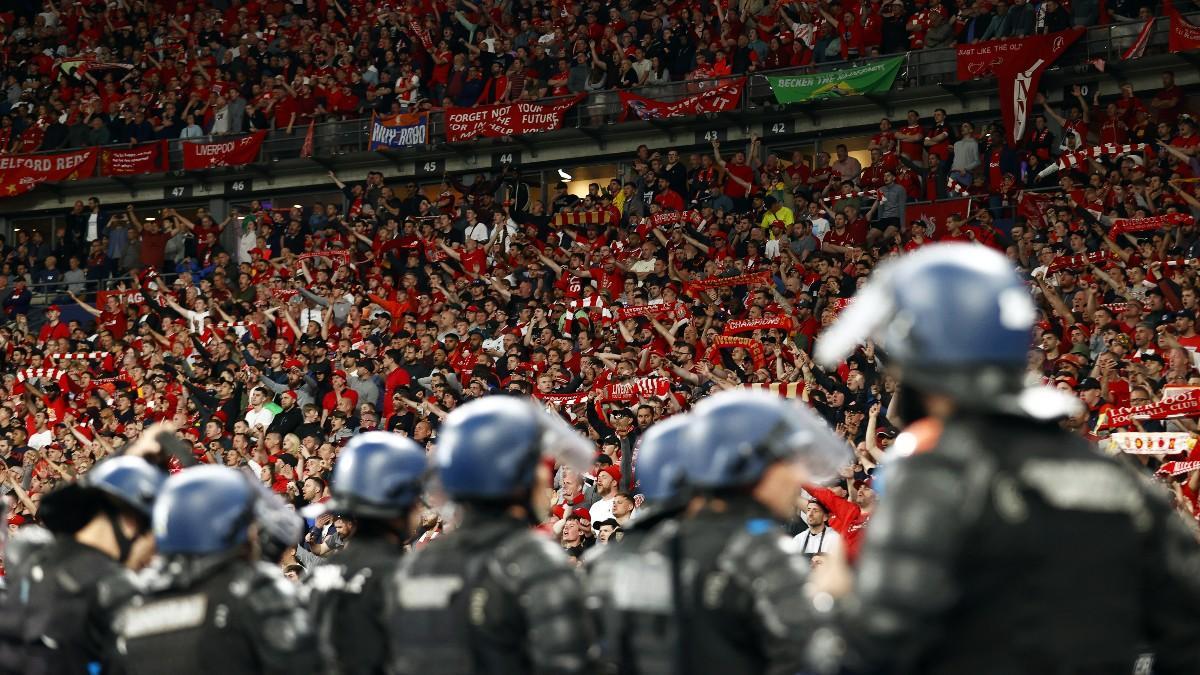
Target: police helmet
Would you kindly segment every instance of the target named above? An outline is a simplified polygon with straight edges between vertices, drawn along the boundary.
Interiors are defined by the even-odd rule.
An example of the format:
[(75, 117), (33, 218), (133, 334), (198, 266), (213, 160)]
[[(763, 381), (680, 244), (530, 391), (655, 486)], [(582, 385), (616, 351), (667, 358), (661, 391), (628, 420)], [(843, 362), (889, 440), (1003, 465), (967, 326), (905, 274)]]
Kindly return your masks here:
[(517, 498), (533, 486), (536, 466), (543, 457), (551, 457), (573, 468), (584, 469), (590, 464), (594, 451), (590, 443), (567, 425), (558, 415), (550, 413), (530, 399), (499, 395), (494, 395), (475, 400), (454, 410), (442, 425), (433, 461), (442, 490), (450, 499), (490, 501)]
[(928, 246), (880, 267), (835, 323), (819, 338), (814, 349), (817, 362), (831, 368), (850, 355), (858, 345), (870, 339), (886, 354), (887, 362), (896, 367), (903, 382), (919, 390), (947, 394), (967, 406), (1051, 418), (1070, 413), (1075, 406), (1068, 399), (1041, 388), (1028, 389), (1024, 378), (1036, 314), (1029, 292), (1007, 257), (980, 244), (947, 243)]
[(389, 518), (402, 516), (420, 499), (423, 479), (427, 466), (425, 449), (414, 441), (399, 434), (383, 431), (372, 431), (355, 436), (341, 452), (334, 467), (331, 484), (332, 496), (324, 505), (328, 511), (363, 517)]
[(746, 487), (754, 485), (771, 465), (777, 462), (800, 462), (808, 472), (811, 480), (818, 482), (832, 478), (852, 458), (849, 446), (834, 434), (825, 421), (811, 409), (771, 393), (748, 390), (729, 390), (703, 400), (694, 409), (682, 442), (688, 484), (700, 490)]
[(255, 484), (242, 471), (222, 466), (206, 465), (189, 468), (167, 479), (153, 509), (153, 524), (158, 551), (163, 554), (177, 554), (200, 555), (224, 552), (247, 541), (249, 525), (254, 521), (254, 511), (258, 496)]

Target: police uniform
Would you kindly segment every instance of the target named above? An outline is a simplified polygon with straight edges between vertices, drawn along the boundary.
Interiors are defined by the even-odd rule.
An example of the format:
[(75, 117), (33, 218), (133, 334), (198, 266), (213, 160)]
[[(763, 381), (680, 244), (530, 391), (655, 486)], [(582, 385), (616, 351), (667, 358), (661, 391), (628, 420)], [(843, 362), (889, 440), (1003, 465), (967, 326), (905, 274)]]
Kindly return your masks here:
[(530, 530), (529, 523), (504, 515), (472, 512), (460, 528), (438, 538), (422, 550), (405, 557), (394, 580), (395, 588), (390, 597), (391, 672), (401, 675), (471, 675), (570, 674), (588, 672), (589, 633), (585, 628), (583, 592), (578, 578), (558, 546)]
[(298, 602), (294, 586), (273, 567), (228, 555), (205, 558), (175, 558), (164, 561), (144, 577), (144, 590), (115, 612), (112, 671), (132, 675), (210, 675), (215, 672), (224, 675), (312, 672), (316, 663), (308, 619)]
[(89, 664), (100, 660), (102, 649), (97, 635), (92, 628), (99, 586), (105, 578), (123, 575), (124, 568), (109, 555), (66, 536), (60, 536), (48, 542), (32, 547), (18, 566), (8, 568), (8, 592), (5, 604), (0, 610), (0, 673), (31, 675), (87, 672)]
[(311, 595), (308, 602), (325, 672), (353, 674), (380, 672), (386, 661), (387, 632), (384, 617), (385, 580), (393, 574), (400, 555), (398, 547), (381, 539), (356, 537), (342, 550), (314, 569), (305, 586)]
[(791, 674), (805, 667), (808, 642), (814, 628), (814, 615), (803, 588), (808, 568), (797, 547), (765, 509), (749, 498), (731, 500), (724, 511), (703, 510), (690, 519), (668, 521), (652, 530), (639, 545), (637, 555), (626, 558), (611, 579), (613, 603), (624, 626), (625, 643), (619, 645), (621, 672), (652, 673)]
[(1194, 536), (1153, 486), (1125, 467), (1095, 451), (1086, 441), (1049, 423), (997, 415), (965, 415), (948, 422), (935, 448), (893, 463), (887, 469), (886, 493), (868, 528), (846, 634), (849, 661), (865, 667), (890, 663), (895, 672), (933, 675), (1027, 673), (1128, 675), (1140, 650), (1148, 647), (1156, 653), (1155, 674), (1200, 673), (1200, 561)]
[[(1060, 428), (1057, 420), (1083, 412), (1078, 399), (1052, 388), (1025, 383), (1035, 311), (1027, 288), (1006, 256), (978, 245), (938, 244), (923, 248), (876, 271), (853, 304), (817, 343), (816, 361), (827, 367), (845, 358), (866, 339), (885, 352), (901, 385), (894, 411), (914, 429), (899, 436), (882, 468), (881, 498), (866, 532), (853, 591), (843, 606), (846, 661), (851, 667), (926, 675), (1034, 673), (1052, 675), (1128, 675), (1143, 648), (1156, 653), (1155, 674), (1200, 673), (1200, 547), (1154, 485), (1114, 460), (1100, 455), (1087, 441)], [(943, 425), (928, 449), (916, 441), (930, 423)]]
[[(679, 558), (666, 558), (653, 552), (662, 537), (650, 535), (662, 527), (669, 527), (671, 532), (677, 532), (677, 524), (671, 522), (681, 509), (658, 509), (643, 507), (642, 513), (623, 531), (620, 540), (612, 539), (608, 544), (594, 547), (584, 555), (584, 568), (586, 572), (586, 602), (596, 633), (602, 673), (634, 672), (634, 655), (646, 653), (642, 648), (647, 640), (677, 644), (678, 636), (673, 632), (674, 625), (656, 619), (672, 617), (675, 610), (672, 562)], [(643, 579), (659, 580), (649, 590), (657, 595), (644, 595), (633, 581)], [(670, 673), (671, 661), (665, 661), (649, 671)], [(653, 608), (647, 608), (644, 599), (658, 598)], [(661, 593), (671, 593), (664, 598)]]

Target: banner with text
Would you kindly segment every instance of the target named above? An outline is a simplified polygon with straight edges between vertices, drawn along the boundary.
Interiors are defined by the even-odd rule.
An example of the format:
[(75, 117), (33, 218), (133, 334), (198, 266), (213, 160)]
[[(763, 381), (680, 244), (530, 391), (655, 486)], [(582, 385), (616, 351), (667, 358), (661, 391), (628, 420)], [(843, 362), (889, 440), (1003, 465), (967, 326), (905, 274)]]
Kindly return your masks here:
[(743, 90), (745, 78), (736, 78), (723, 85), (695, 94), (674, 102), (666, 102), (644, 97), (625, 91), (618, 91), (622, 109), (622, 121), (629, 119), (631, 111), (637, 119), (646, 120), (670, 118), (728, 111), (737, 107)]
[(111, 149), (105, 148), (100, 151), (100, 173), (104, 176), (124, 176), (166, 172), (168, 168), (168, 153), (166, 140), (162, 140), (141, 144), (129, 148)]
[(218, 167), (246, 165), (255, 161), (267, 133), (266, 131), (258, 131), (241, 138), (211, 142), (183, 142), (183, 165), (185, 170), (200, 170)]
[(1023, 50), (1017, 55), (1003, 57), (1002, 62), (993, 68), (1000, 86), (1001, 110), (1004, 127), (1009, 132), (1009, 141), (1013, 144), (1019, 144), (1023, 139), (1033, 99), (1037, 92), (1041, 76), (1086, 30), (1081, 27), (1071, 29), (1050, 34), (1033, 36), (1023, 39), (1032, 43), (1033, 48)]
[(480, 136), (494, 138), (551, 131), (561, 128), (564, 113), (586, 96), (581, 94), (571, 98), (550, 103), (512, 103), (470, 108), (448, 108), (445, 113), (446, 139), (449, 143), (471, 140)]
[(399, 114), (373, 117), (371, 131), (369, 150), (373, 151), (383, 148), (407, 148), (427, 145), (428, 139), (428, 115), (424, 113), (414, 113), (410, 114)]
[(804, 75), (766, 76), (776, 100), (782, 104), (796, 103), (854, 96), (890, 90), (895, 79), (905, 61), (905, 55), (840, 70)]
[(1164, 9), (1169, 18), (1169, 52), (1175, 53), (1200, 49), (1200, 27), (1193, 24), (1183, 17), (1170, 0), (1165, 0)]
[(33, 155), (0, 155), (0, 197), (14, 197), (31, 191), (42, 183), (63, 181), (91, 177), (95, 171), (98, 153), (95, 147), (71, 152)]

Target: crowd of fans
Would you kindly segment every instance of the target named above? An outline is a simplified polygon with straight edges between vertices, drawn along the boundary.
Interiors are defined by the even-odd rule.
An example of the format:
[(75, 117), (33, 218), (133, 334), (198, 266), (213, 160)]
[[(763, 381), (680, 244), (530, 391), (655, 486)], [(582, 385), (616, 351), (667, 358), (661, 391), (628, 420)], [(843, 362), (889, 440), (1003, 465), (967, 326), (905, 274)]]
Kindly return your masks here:
[(734, 75), (832, 62), (1119, 21), (1144, 20), (1155, 14), (1147, 0), (1002, 1), (929, 0), (795, 3), (758, 0), (667, 3), (631, 0), (609, 3), (472, 1), (391, 3), (354, 0), (171, 2), (128, 0), (81, 2), (23, 0), (0, 12), (0, 154), (278, 129), (290, 133), (315, 121), (358, 119), (371, 115), (480, 105)]
[[(625, 180), (593, 185), (582, 199), (559, 184), (538, 195), (515, 170), (463, 180), (448, 176), (439, 195), (374, 174), (350, 186), (330, 174), (343, 199), (309, 208), (269, 209), (258, 203), (218, 220), (202, 209), (187, 214), (167, 208), (151, 223), (93, 200), (76, 204), (51, 244), (22, 231), (6, 252), (0, 281), (5, 321), (0, 327), (0, 456), (7, 465), (2, 488), (16, 503), (10, 526), (35, 521), (40, 497), (160, 421), (173, 423), (199, 461), (248, 467), (299, 507), (326, 498), (330, 469), (346, 439), (363, 430), (390, 429), (431, 445), (447, 412), (476, 397), (505, 392), (539, 397), (595, 441), (599, 452), (591, 473), (561, 475), (549, 523), (572, 556), (620, 531), (640, 505), (631, 465), (642, 430), (712, 392), (733, 387), (765, 387), (811, 404), (854, 446), (856, 459), (836, 485), (810, 487), (813, 503), (798, 505), (796, 533), (809, 553), (825, 552), (836, 540), (854, 548), (875, 504), (871, 476), (897, 434), (887, 414), (895, 388), (883, 355), (866, 346), (838, 369), (824, 370), (810, 360), (813, 341), (880, 261), (934, 241), (973, 241), (1005, 251), (1026, 276), (1043, 315), (1030, 359), (1030, 375), (1078, 394), (1089, 410), (1065, 424), (1085, 435), (1104, 436), (1101, 420), (1116, 408), (1162, 400), (1165, 385), (1200, 385), (1198, 316), (1200, 140), (1185, 95), (1167, 72), (1160, 91), (1142, 98), (1126, 87), (1111, 101), (1074, 94), (1065, 111), (1044, 102), (1024, 143), (1008, 147), (999, 126), (910, 111), (904, 121), (882, 120), (865, 168), (840, 146), (832, 157), (771, 152), (757, 139), (733, 149), (719, 143), (689, 156), (671, 148), (639, 148)], [(353, 536), (353, 523), (326, 518), (314, 524), (289, 571), (296, 576)], [(30, 284), (41, 282), (96, 318), (63, 323), (58, 305), (45, 308), (43, 323), (30, 322)], [(1149, 151), (1101, 155), (1048, 175), (1042, 169), (1063, 152), (1101, 142), (1147, 142)], [(971, 205), (938, 223), (909, 216), (915, 200), (969, 193)], [(1165, 478), (1180, 509), (1195, 515), (1200, 470)], [(1143, 218), (1173, 213), (1189, 215), (1136, 234), (1112, 234), (1112, 218)], [(1197, 431), (1192, 418), (1134, 421), (1118, 431)], [(134, 280), (114, 291), (92, 292), (97, 280), (130, 272)], [(416, 544), (438, 536), (438, 513), (426, 513)], [(1168, 457), (1137, 455), (1135, 463), (1154, 474)], [(1036, 194), (1038, 210), (1021, 206)]]

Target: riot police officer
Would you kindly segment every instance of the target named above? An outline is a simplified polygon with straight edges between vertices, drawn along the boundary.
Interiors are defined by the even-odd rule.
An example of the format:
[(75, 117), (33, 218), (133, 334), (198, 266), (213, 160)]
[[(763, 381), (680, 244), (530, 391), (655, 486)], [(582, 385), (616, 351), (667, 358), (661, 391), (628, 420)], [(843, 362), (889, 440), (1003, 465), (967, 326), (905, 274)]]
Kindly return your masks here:
[[(37, 543), (14, 542), (13, 548), (21, 549), (20, 559), (9, 559), (9, 589), (4, 606), (0, 610), (0, 672), (33, 675), (48, 673), (82, 673), (101, 659), (103, 638), (96, 618), (109, 592), (104, 591), (106, 583), (146, 564), (154, 552), (150, 528), (151, 507), (165, 475), (142, 458), (125, 456), (100, 462), (78, 480), (45, 496), (38, 514), (49, 533)], [(22, 532), (22, 539), (39, 534), (34, 532)]]
[(796, 673), (807, 666), (807, 644), (815, 625), (815, 614), (804, 591), (808, 564), (780, 525), (792, 514), (804, 480), (826, 480), (849, 461), (850, 451), (815, 412), (769, 393), (735, 390), (716, 395), (696, 405), (681, 439), (687, 486), (694, 492), (686, 518), (666, 521), (648, 534), (632, 564), (617, 575), (612, 593), (621, 615), (647, 626), (653, 614), (664, 628), (661, 639), (649, 640), (624, 654), (620, 672), (651, 673)]
[(259, 493), (250, 475), (229, 467), (199, 466), (179, 472), (165, 482), (152, 516), (159, 557), (142, 580), (142, 592), (116, 611), (113, 626), (115, 641), (111, 664), (114, 671), (133, 674), (286, 673), (311, 671), (316, 663), (308, 620), (297, 599), (293, 584), (285, 580), (279, 570), (259, 561), (258, 544), (251, 535)]
[(1143, 643), (1156, 652), (1155, 674), (1200, 673), (1200, 561), (1195, 538), (1154, 487), (1055, 422), (1073, 413), (1079, 402), (1050, 388), (1026, 386), (1025, 372), (1035, 313), (1030, 296), (1007, 258), (980, 245), (948, 244), (927, 247), (878, 270), (843, 316), (817, 342), (817, 361), (834, 367), (864, 341), (872, 339), (902, 383), (897, 407), (908, 427), (890, 451), (908, 455), (885, 463), (883, 497), (870, 523), (845, 611), (846, 661), (854, 669), (926, 674), (1081, 673), (1128, 674)]
[(489, 396), (464, 405), (447, 417), (442, 427), (432, 463), (441, 489), (463, 512), (460, 526), (401, 560), (389, 615), (391, 671), (402, 675), (437, 673), (445, 675), (543, 673), (583, 673), (589, 666), (589, 641), (581, 583), (559, 547), (530, 528), (548, 509), (549, 470), (544, 459), (551, 455), (575, 469), (587, 468), (594, 452), (589, 443), (562, 421), (530, 400), (504, 396)]
[[(686, 493), (682, 488), (684, 474), (682, 439), (690, 421), (689, 414), (679, 414), (660, 421), (649, 428), (641, 439), (635, 466), (638, 490), (644, 500), (635, 518), (625, 527), (621, 541), (592, 549), (585, 557), (588, 608), (596, 628), (602, 666), (605, 672), (634, 672), (635, 653), (664, 653), (655, 643), (676, 644), (672, 624), (662, 621), (660, 613), (639, 611), (635, 597), (625, 593), (613, 594), (633, 575), (641, 574), (641, 568), (661, 560), (642, 548), (651, 532), (661, 524), (680, 515), (687, 504)], [(670, 673), (670, 662), (646, 667), (641, 671)]]
[(307, 515), (314, 515), (317, 510), (355, 518), (355, 535), (346, 546), (315, 570), (309, 584), (312, 595), (310, 603), (325, 671), (332, 673), (381, 673), (386, 663), (387, 636), (384, 621), (384, 580), (392, 574), (409, 534), (409, 520), (412, 509), (420, 500), (426, 467), (426, 453), (423, 447), (406, 437), (390, 432), (374, 431), (355, 436), (339, 455), (331, 480), (332, 498)]

